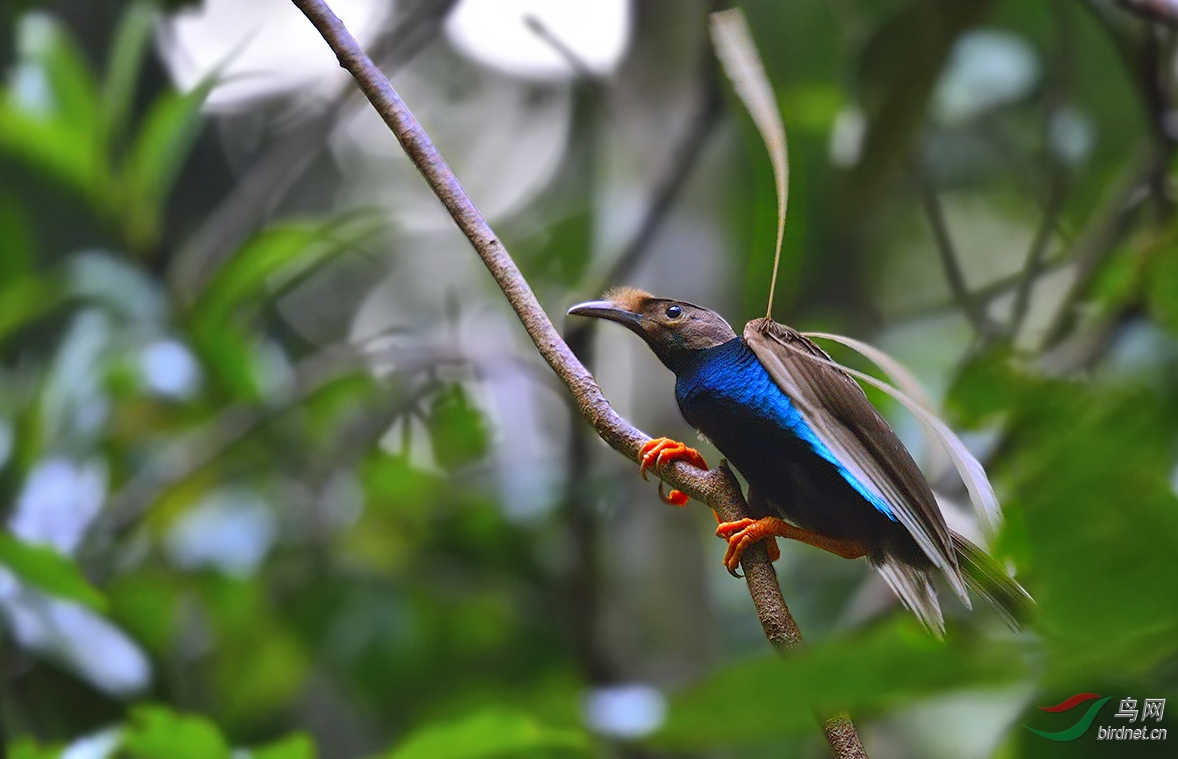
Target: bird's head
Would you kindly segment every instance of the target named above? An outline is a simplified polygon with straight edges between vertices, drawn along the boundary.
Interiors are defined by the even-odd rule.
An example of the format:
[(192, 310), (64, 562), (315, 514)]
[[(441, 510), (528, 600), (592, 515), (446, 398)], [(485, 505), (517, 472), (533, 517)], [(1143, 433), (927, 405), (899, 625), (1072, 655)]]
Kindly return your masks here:
[(569, 309), (568, 314), (600, 318), (618, 322), (643, 338), (664, 364), (673, 371), (677, 371), (693, 355), (700, 351), (720, 345), (736, 338), (736, 334), (728, 323), (717, 313), (686, 302), (656, 297), (644, 291), (627, 287), (620, 287), (609, 291), (599, 300), (582, 303)]

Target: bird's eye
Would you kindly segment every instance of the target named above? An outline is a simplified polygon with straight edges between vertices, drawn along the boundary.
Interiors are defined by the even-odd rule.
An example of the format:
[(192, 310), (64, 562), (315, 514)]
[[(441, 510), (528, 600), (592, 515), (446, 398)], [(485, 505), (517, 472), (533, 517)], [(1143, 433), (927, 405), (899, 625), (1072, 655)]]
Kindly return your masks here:
[(669, 305), (666, 309), (665, 314), (670, 319), (676, 319), (682, 316), (683, 310), (679, 305)]

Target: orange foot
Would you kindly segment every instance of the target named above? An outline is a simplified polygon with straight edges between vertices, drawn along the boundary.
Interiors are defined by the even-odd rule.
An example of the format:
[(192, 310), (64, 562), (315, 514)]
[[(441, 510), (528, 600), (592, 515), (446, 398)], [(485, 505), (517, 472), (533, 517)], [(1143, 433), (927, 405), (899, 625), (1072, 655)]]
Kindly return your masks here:
[[(641, 461), (640, 474), (645, 481), (647, 479), (646, 472), (650, 467), (660, 468), (675, 460), (684, 460), (696, 467), (707, 471), (708, 467), (700, 452), (680, 442), (664, 437), (649, 440), (640, 450)], [(680, 491), (674, 489), (664, 495), (662, 482), (659, 486), (659, 496), (664, 502), (680, 507), (687, 503), (688, 497)]]
[(744, 551), (755, 542), (768, 539), (766, 549), (772, 562), (781, 556), (774, 538), (781, 537), (800, 541), (848, 559), (857, 559), (867, 554), (867, 550), (862, 544), (846, 539), (831, 538), (794, 526), (777, 517), (768, 517), (757, 520), (746, 518), (732, 522), (720, 523), (715, 534), (728, 542), (728, 548), (723, 563), (730, 573), (739, 578), (738, 568)]

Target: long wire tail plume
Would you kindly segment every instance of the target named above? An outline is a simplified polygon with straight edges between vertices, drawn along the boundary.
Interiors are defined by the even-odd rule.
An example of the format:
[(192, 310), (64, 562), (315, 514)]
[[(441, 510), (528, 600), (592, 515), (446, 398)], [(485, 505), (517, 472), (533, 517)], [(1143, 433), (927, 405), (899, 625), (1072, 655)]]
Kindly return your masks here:
[(788, 204), (789, 166), (787, 138), (777, 102), (752, 36), (746, 17), (739, 8), (710, 14), (711, 34), (716, 53), (737, 94), (746, 107), (768, 150), (775, 176), (778, 205), (778, 222), (774, 261), (766, 317), (771, 318)]
[[(827, 357), (823, 358), (787, 345), (792, 350), (803, 358), (835, 368), (884, 392), (898, 401), (915, 416), (939, 443), (952, 462), (967, 489), (984, 534), (990, 539), (995, 537), (1002, 521), (1001, 508), (985, 470), (960, 439), (924, 402), (915, 400), (906, 393), (869, 375), (838, 363)], [(877, 349), (862, 352), (861, 347), (868, 347), (858, 341), (823, 333), (807, 333), (813, 336), (833, 339), (861, 353), (870, 360), (877, 362), (881, 356), (889, 359), (880, 367), (893, 372), (898, 363)], [(911, 376), (905, 369), (904, 375)]]

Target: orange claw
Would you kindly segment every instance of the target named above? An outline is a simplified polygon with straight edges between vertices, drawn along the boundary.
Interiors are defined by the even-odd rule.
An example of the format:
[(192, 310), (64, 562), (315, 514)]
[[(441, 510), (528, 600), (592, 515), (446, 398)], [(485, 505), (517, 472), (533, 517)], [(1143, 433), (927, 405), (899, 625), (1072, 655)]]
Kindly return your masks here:
[[(683, 443), (664, 437), (649, 440), (640, 450), (641, 461), (640, 474), (643, 479), (647, 479), (646, 472), (650, 467), (660, 468), (675, 460), (684, 460), (696, 467), (706, 471), (708, 467), (701, 454), (696, 450), (687, 446)], [(680, 507), (687, 503), (688, 497), (680, 491), (674, 489), (664, 495), (662, 484), (660, 482), (659, 491), (660, 498), (666, 503)]]
[(675, 489), (670, 490), (669, 493), (664, 493), (664, 484), (660, 480), (658, 491), (660, 499), (667, 504), (680, 507), (685, 506), (689, 499), (685, 493)]
[(723, 562), (730, 574), (739, 577), (738, 569), (744, 551), (753, 543), (768, 539), (766, 546), (771, 561), (776, 561), (781, 554), (774, 538), (779, 537), (797, 540), (848, 559), (860, 558), (868, 553), (866, 547), (851, 540), (827, 537), (792, 525), (777, 517), (767, 517), (757, 520), (745, 518), (732, 522), (720, 523), (715, 534), (729, 542)]
[(773, 530), (778, 523), (785, 524), (783, 520), (773, 517), (768, 517), (761, 520), (745, 518), (732, 522), (721, 522), (716, 529), (716, 535), (729, 542), (723, 562), (729, 573), (736, 577), (742, 576), (738, 571), (743, 553), (753, 543), (767, 539), (766, 548), (771, 561), (776, 561), (781, 555), (775, 539), (776, 534)]

